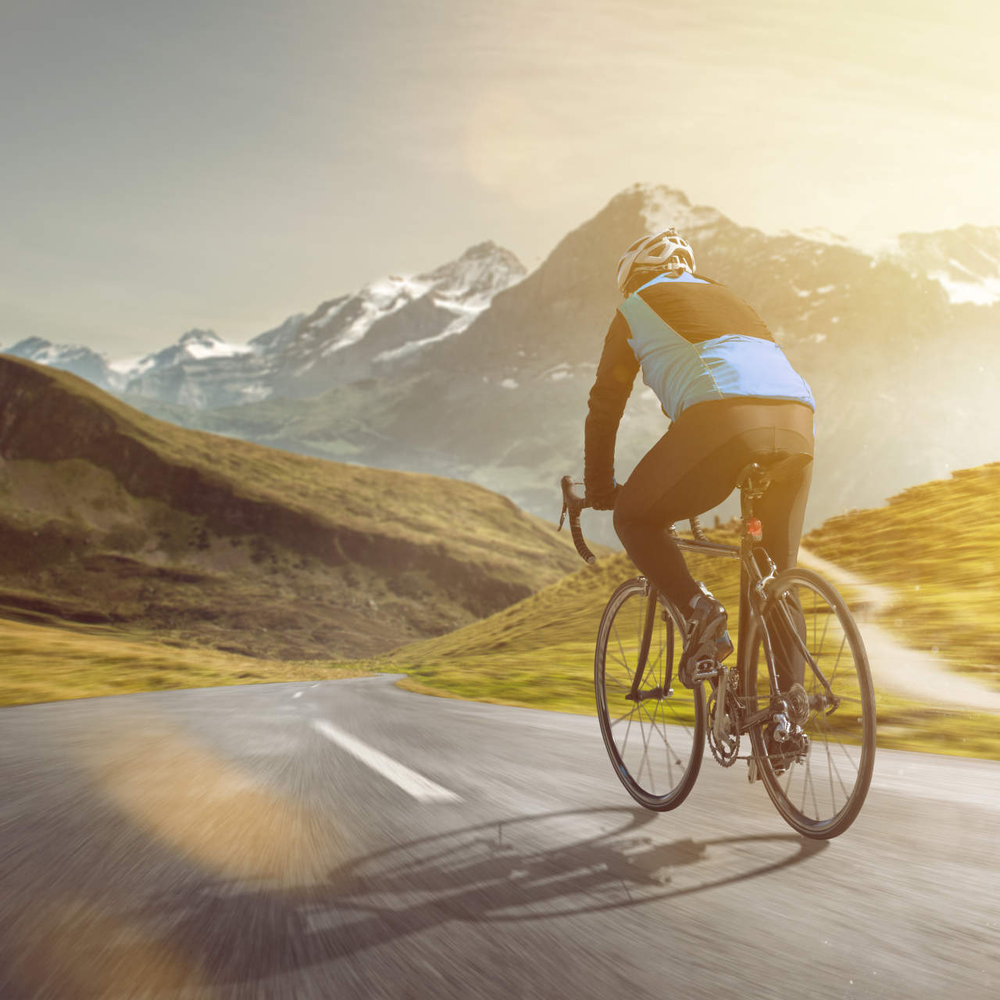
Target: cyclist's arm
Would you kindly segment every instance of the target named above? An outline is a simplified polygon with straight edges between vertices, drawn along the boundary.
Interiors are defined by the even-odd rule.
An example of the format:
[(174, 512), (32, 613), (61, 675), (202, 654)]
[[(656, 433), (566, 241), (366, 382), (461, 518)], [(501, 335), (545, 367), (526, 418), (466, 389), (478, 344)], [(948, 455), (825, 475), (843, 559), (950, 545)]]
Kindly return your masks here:
[(617, 312), (606, 337), (595, 381), (589, 396), (589, 410), (585, 426), (585, 487), (589, 497), (609, 492), (613, 487), (615, 445), (618, 427), (636, 375), (639, 369), (639, 364), (628, 342), (629, 328), (623, 316)]

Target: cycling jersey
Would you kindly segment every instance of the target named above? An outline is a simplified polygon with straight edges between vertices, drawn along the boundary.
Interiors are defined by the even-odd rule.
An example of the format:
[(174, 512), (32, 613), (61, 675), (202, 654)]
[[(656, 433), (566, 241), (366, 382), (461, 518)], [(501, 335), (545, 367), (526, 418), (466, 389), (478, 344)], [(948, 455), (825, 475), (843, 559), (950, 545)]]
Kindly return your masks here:
[(614, 448), (617, 429), (635, 377), (641, 366), (645, 383), (654, 391), (665, 414), (674, 420), (688, 407), (712, 400), (755, 398), (799, 402), (816, 409), (808, 383), (794, 370), (757, 313), (725, 285), (700, 275), (684, 271), (656, 276), (622, 302), (609, 329), (589, 402), (585, 447), (587, 488), (604, 489), (612, 479)]

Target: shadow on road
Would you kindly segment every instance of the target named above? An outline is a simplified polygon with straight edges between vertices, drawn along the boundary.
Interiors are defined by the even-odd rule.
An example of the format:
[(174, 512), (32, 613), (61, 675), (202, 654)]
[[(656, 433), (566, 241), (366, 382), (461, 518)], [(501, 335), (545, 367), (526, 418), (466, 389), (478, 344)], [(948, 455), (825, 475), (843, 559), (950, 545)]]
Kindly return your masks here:
[(670, 840), (656, 835), (656, 814), (632, 808), (597, 808), (511, 818), (425, 837), (357, 859), (332, 872), (326, 885), (285, 893), (245, 883), (214, 881), (172, 896), (148, 901), (152, 911), (133, 915), (169, 924), (171, 946), (196, 960), (204, 984), (247, 982), (392, 945), (403, 939), (448, 925), (535, 921), (658, 903), (764, 875), (805, 862), (828, 845), (789, 834), (735, 835), (702, 840)]
[(634, 905), (689, 894), (766, 874), (803, 861), (828, 845), (789, 834), (743, 835), (696, 841), (689, 838), (670, 841), (655, 836), (657, 814), (625, 806), (541, 814), (484, 824), (421, 839), (354, 861), (331, 876), (340, 886), (339, 903), (375, 913), (407, 912), (406, 901), (411, 899), (418, 908), (433, 896), (435, 913), (447, 913), (449, 918), (483, 921), (538, 919)]

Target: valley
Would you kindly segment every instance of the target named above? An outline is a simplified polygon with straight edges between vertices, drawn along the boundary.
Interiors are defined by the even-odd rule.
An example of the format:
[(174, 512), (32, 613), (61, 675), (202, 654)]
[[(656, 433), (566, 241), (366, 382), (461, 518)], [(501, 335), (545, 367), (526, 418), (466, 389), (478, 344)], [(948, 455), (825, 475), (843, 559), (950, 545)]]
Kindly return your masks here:
[(0, 356), (0, 613), (22, 622), (67, 623), (116, 629), (130, 636), (279, 661), (368, 657), (408, 640), (446, 632), (506, 606), (563, 575), (577, 560), (568, 539), (500, 496), (470, 484), (331, 463), (169, 425), (136, 411), (71, 374)]

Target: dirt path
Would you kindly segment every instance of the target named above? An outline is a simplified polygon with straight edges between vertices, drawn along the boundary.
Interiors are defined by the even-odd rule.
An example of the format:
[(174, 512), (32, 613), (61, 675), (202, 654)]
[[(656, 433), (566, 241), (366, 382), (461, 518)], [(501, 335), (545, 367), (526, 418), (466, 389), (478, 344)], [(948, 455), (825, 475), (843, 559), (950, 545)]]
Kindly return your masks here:
[[(929, 653), (905, 647), (886, 630), (869, 620), (861, 619), (860, 625), (868, 653), (876, 689), (891, 690), (938, 707), (948, 706), (1000, 714), (1000, 692), (994, 691), (972, 679), (958, 674)], [(799, 563), (820, 573), (836, 585), (850, 586), (858, 591), (874, 613), (892, 603), (892, 592), (887, 588), (870, 584), (838, 566), (802, 548), (799, 553)]]

